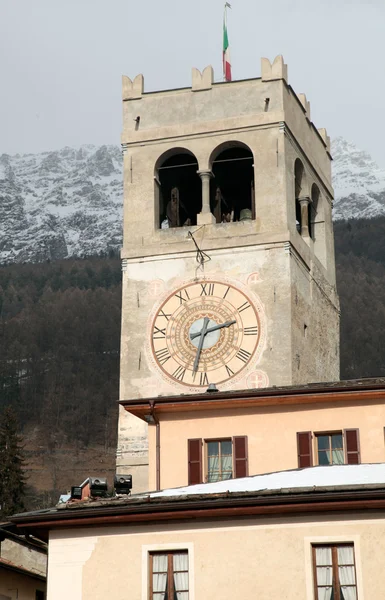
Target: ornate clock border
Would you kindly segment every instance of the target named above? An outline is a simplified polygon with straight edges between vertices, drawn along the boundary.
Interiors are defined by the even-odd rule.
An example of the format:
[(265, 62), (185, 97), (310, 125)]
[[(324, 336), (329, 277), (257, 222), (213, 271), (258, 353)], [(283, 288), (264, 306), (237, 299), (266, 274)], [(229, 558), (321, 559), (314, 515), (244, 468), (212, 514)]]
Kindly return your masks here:
[(146, 352), (151, 370), (172, 386), (187, 392), (200, 392), (212, 382), (224, 389), (230, 387), (249, 375), (258, 365), (266, 344), (266, 320), (264, 308), (259, 297), (241, 282), (227, 277), (214, 276), (183, 280), (165, 293), (154, 305), (149, 315), (146, 336)]

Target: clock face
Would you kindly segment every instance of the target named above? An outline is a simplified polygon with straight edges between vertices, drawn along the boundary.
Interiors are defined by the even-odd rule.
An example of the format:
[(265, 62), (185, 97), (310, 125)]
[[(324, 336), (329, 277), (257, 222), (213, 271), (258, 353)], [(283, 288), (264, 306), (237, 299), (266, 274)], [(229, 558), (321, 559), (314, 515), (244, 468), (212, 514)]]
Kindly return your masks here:
[(202, 280), (184, 286), (177, 290), (164, 301), (156, 313), (151, 326), (151, 350), (158, 367), (169, 377), (181, 384), (193, 387), (207, 387), (209, 383), (220, 384), (237, 375), (252, 360), (260, 339), (260, 324), (258, 314), (250, 299), (241, 291), (234, 286), (223, 282)]

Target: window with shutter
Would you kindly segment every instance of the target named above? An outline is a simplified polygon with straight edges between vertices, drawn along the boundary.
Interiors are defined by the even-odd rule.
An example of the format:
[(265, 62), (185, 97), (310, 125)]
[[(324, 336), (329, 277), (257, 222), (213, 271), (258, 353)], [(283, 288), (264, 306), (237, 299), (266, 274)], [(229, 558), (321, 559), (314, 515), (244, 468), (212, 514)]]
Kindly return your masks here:
[[(347, 464), (360, 464), (359, 429), (346, 429), (342, 431), (314, 432), (315, 444), (316, 464), (321, 466)], [(297, 436), (302, 435), (297, 433)]]
[(346, 462), (346, 464), (360, 464), (360, 457), (359, 434), (359, 429), (345, 429), (344, 432)]
[(234, 477), (237, 478), (244, 477), (248, 476), (248, 457), (247, 436), (237, 436), (233, 438), (234, 458)]
[(305, 432), (298, 432), (297, 435), (298, 464), (298, 468), (304, 468), (313, 466), (312, 447), (312, 435), (310, 431)]
[(247, 436), (236, 436), (233, 438), (213, 439), (205, 440), (205, 482), (214, 482), (234, 478), (244, 477), (248, 475), (248, 459)]
[(191, 485), (202, 483), (202, 439), (192, 439), (188, 440), (188, 484)]

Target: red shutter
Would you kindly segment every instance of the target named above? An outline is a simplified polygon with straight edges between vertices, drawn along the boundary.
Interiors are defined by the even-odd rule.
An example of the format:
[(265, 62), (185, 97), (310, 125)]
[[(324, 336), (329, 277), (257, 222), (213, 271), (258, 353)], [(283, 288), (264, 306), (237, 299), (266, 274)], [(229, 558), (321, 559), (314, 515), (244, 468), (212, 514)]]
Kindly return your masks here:
[(298, 432), (297, 435), (298, 462), (298, 467), (300, 468), (309, 467), (313, 466), (312, 445), (312, 435), (310, 431), (306, 432)]
[(188, 439), (188, 484), (191, 485), (202, 483), (202, 439)]
[(346, 464), (360, 464), (360, 456), (359, 433), (359, 429), (344, 429), (345, 448), (345, 452)]
[(234, 474), (234, 478), (244, 477), (248, 476), (248, 457), (247, 436), (237, 436), (233, 438), (233, 454)]

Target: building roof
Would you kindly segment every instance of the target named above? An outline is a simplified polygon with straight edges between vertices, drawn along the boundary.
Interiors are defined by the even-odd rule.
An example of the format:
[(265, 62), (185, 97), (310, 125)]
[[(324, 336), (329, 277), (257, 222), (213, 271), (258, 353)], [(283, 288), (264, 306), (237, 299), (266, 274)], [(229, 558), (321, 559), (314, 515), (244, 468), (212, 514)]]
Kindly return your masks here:
[(275, 406), (279, 408), (285, 405), (325, 404), (336, 401), (351, 404), (362, 402), (385, 400), (385, 377), (360, 379), (331, 382), (324, 382), (290, 386), (275, 386), (268, 388), (229, 391), (205, 392), (194, 394), (186, 394), (122, 400), (118, 401), (127, 411), (150, 423), (155, 410), (156, 415), (171, 411), (174, 415), (179, 412), (194, 410), (248, 408), (253, 407)]
[(234, 518), (240, 517), (285, 515), (302, 514), (312, 512), (385, 510), (385, 463), (377, 464), (345, 465), (300, 469), (260, 475), (214, 483), (168, 489), (160, 492), (73, 501), (49, 509), (14, 515), (12, 521), (27, 532), (47, 541), (49, 530), (53, 529), (98, 526), (168, 522), (172, 520)]
[(377, 485), (385, 487), (385, 463), (377, 464), (343, 465), (319, 466), (302, 469), (283, 471), (228, 480), (212, 483), (208, 483), (169, 489), (158, 492), (153, 492), (142, 496), (154, 498), (159, 498), (216, 494), (227, 493), (233, 493), (286, 490), (317, 489), (350, 486), (357, 486), (362, 487), (370, 485)]
[(7, 559), (0, 557), (0, 572), (2, 568), (7, 570), (21, 574), (44, 582), (46, 581), (46, 577), (32, 570), (26, 568), (20, 565), (17, 565), (11, 561)]

